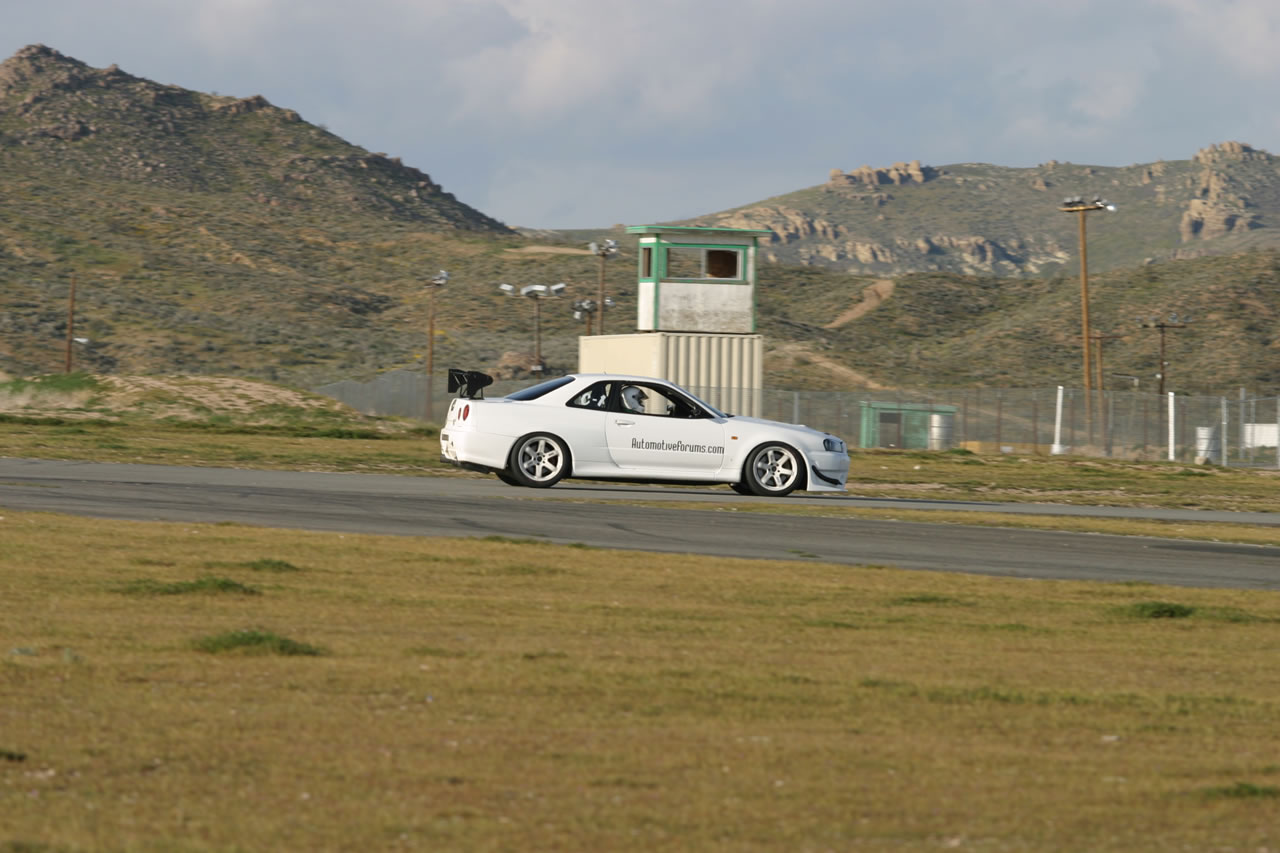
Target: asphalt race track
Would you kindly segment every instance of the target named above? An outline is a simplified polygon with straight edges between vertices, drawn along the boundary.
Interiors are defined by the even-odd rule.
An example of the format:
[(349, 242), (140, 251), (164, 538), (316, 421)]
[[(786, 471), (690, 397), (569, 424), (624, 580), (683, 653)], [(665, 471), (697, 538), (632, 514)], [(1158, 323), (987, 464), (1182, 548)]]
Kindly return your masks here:
[[(240, 523), (248, 525), (390, 535), (476, 537), (499, 535), (614, 548), (771, 559), (794, 559), (1030, 578), (1132, 581), (1205, 587), (1280, 588), (1280, 548), (1218, 543), (875, 520), (803, 517), (631, 505), (627, 502), (714, 501), (732, 506), (772, 500), (739, 496), (724, 488), (667, 488), (568, 482), (546, 491), (507, 487), (495, 478), (413, 477), (108, 464), (0, 458), (0, 509), (53, 512), (116, 519)], [(967, 510), (1280, 524), (1276, 514), (858, 498), (841, 494), (777, 498), (795, 505)]]

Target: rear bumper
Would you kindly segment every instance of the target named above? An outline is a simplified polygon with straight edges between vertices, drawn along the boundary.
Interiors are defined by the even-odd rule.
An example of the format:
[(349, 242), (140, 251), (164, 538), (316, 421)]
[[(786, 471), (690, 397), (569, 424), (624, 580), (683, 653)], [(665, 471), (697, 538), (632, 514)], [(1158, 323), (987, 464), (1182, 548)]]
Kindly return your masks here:
[(506, 464), (506, 458), (512, 442), (511, 438), (478, 432), (464, 428), (450, 427), (440, 433), (441, 461), (469, 470), (484, 471), (502, 470)]
[(480, 473), (493, 473), (496, 469), (489, 466), (481, 465), (449, 458), (441, 454), (440, 461), (446, 464), (452, 465), (460, 469)]

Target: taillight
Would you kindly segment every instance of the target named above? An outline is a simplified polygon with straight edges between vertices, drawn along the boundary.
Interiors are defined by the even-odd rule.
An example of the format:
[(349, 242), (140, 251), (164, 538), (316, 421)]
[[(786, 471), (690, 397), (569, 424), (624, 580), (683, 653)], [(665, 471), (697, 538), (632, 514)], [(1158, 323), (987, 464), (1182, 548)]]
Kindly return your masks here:
[(461, 419), (465, 421), (468, 417), (470, 412), (470, 408), (469, 404), (464, 405), (462, 412)]

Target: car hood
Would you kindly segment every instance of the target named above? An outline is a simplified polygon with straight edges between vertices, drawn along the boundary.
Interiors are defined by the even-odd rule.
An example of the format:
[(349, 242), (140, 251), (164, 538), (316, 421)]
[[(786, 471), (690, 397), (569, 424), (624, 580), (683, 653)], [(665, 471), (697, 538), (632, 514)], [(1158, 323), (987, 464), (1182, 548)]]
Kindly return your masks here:
[(833, 434), (820, 431), (801, 424), (793, 424), (746, 416), (736, 415), (731, 417), (729, 424), (747, 424), (773, 430), (781, 430), (803, 435), (824, 437)]

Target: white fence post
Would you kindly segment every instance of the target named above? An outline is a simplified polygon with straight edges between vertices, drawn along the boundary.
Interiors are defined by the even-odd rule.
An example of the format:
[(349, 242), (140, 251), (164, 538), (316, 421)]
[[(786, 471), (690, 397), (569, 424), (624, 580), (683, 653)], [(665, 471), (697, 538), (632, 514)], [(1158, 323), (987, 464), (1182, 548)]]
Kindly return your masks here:
[(1228, 440), (1228, 404), (1225, 396), (1221, 398), (1221, 432), (1222, 438), (1220, 444), (1220, 452), (1219, 456), (1221, 465), (1226, 468), (1228, 461), (1228, 452), (1227, 448)]
[(1065, 453), (1067, 449), (1061, 444), (1062, 421), (1064, 388), (1061, 384), (1057, 387), (1055, 421), (1054, 439), (1051, 451), (1051, 455), (1061, 455)]
[(1174, 392), (1167, 392), (1168, 431), (1167, 442), (1168, 443), (1167, 454), (1168, 461), (1175, 461), (1176, 457), (1175, 447), (1176, 429), (1176, 413), (1175, 396)]

